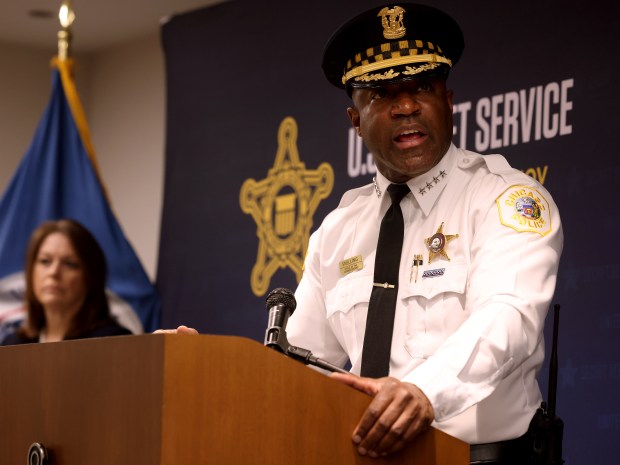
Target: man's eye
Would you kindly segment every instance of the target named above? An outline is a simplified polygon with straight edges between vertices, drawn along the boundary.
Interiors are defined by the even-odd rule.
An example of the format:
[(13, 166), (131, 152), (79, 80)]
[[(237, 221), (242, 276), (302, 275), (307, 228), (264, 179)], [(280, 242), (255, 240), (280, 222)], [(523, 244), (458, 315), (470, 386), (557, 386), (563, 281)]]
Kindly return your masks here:
[(420, 91), (429, 91), (433, 88), (432, 87), (429, 81), (424, 81), (419, 84), (418, 89)]
[(387, 90), (383, 88), (375, 88), (374, 90), (373, 88), (372, 97), (374, 99), (380, 99), (385, 98), (388, 94)]

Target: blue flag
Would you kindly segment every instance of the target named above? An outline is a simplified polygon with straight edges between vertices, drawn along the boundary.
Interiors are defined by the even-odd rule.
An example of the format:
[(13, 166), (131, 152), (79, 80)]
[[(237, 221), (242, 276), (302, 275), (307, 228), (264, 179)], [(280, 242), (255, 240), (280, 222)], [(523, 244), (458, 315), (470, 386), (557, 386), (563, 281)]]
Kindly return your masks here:
[[(89, 146), (78, 128), (67, 93), (76, 89), (64, 63), (58, 63), (53, 72), (51, 98), (29, 149), (22, 160), (0, 202), (0, 326), (23, 317), (23, 272), (26, 249), (31, 233), (45, 220), (67, 218), (80, 222), (92, 232), (105, 252), (108, 265), (108, 292), (112, 311), (122, 324), (134, 332), (151, 331), (159, 326), (161, 307), (158, 294), (146, 274), (138, 258), (123, 233), (108, 203), (102, 186), (85, 147)], [(82, 115), (78, 100), (78, 115)]]

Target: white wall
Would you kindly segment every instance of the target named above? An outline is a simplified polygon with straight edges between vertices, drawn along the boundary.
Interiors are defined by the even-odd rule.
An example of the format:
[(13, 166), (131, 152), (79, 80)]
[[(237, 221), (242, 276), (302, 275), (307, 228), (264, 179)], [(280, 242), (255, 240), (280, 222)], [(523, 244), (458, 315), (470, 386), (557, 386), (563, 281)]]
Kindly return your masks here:
[(159, 35), (154, 35), (92, 56), (88, 65), (89, 87), (88, 117), (91, 128), (92, 138), (101, 172), (114, 211), (120, 224), (150, 277), (154, 280), (156, 271), (163, 188), (165, 126), (165, 105), (164, 66)]
[[(163, 187), (165, 109), (164, 66), (159, 33), (111, 49), (85, 56), (77, 56), (76, 83), (89, 123), (92, 139), (103, 180), (119, 223), (140, 259), (149, 277), (154, 280), (156, 272)], [(0, 42), (0, 109), (0, 193), (4, 191), (22, 157), (29, 145), (50, 96), (51, 73), (49, 63), (53, 53)]]
[(4, 191), (23, 155), (29, 146), (40, 117), (49, 99), (51, 87), (51, 78), (49, 62), (51, 57), (50, 53), (0, 43), (0, 63), (2, 63), (0, 74), (0, 191)]

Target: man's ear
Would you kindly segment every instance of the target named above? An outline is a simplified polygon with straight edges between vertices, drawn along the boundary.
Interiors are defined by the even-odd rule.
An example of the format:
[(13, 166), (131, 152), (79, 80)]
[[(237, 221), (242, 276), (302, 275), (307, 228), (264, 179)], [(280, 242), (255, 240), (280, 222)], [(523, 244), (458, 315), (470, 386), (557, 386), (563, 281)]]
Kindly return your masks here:
[(354, 107), (350, 107), (348, 108), (347, 109), (347, 114), (350, 120), (352, 125), (355, 129), (358, 135), (361, 136), (360, 123), (359, 111)]
[(454, 93), (452, 89), (446, 91), (446, 92), (448, 103), (449, 106), (451, 111), (453, 111), (453, 97)]

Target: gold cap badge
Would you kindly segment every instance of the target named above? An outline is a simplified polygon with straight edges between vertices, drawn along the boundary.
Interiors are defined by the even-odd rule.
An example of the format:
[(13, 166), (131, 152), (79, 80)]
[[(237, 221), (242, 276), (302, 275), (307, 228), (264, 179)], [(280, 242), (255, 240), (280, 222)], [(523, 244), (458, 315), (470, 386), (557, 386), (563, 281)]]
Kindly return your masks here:
[(396, 6), (391, 9), (387, 7), (383, 8), (378, 14), (381, 18), (381, 23), (384, 29), (383, 36), (387, 39), (391, 40), (403, 37), (406, 33), (406, 29), (403, 24), (403, 18), (405, 11), (403, 7)]

